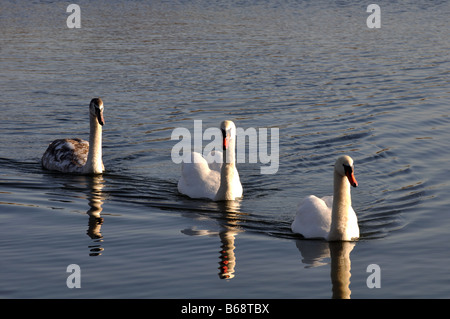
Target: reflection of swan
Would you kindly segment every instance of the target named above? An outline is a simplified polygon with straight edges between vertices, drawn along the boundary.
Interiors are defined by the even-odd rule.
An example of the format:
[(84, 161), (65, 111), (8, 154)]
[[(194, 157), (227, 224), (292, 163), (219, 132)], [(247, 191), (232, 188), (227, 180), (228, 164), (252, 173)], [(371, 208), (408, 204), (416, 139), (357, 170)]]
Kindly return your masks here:
[(192, 236), (219, 236), (221, 243), (219, 267), (219, 274), (220, 279), (230, 279), (234, 278), (235, 274), (236, 258), (234, 250), (235, 250), (235, 237), (241, 231), (238, 226), (239, 220), (239, 214), (240, 203), (237, 201), (227, 201), (223, 202), (217, 203), (219, 209), (223, 216), (222, 216), (225, 221), (221, 222), (221, 230), (219, 231), (188, 229), (182, 230), (182, 233)]
[(103, 112), (103, 101), (99, 98), (95, 98), (91, 100), (89, 108), (90, 112), (90, 129), (89, 142), (77, 138), (71, 139), (58, 139), (54, 141), (49, 145), (42, 158), (42, 165), (45, 169), (58, 171), (66, 173), (91, 174), (99, 174), (104, 172), (104, 166), (102, 160), (102, 126), (104, 125)]
[[(243, 191), (238, 172), (235, 165), (235, 145), (236, 127), (232, 121), (223, 121), (221, 124), (221, 129), (223, 136), (223, 154), (220, 152), (208, 154), (205, 159), (201, 154), (195, 152), (191, 153), (191, 163), (182, 163), (182, 173), (178, 185), (178, 191), (192, 198), (208, 198), (215, 201), (228, 200), (234, 200), (242, 196)], [(222, 163), (212, 162), (222, 155)]]
[(351, 265), (350, 254), (354, 247), (355, 243), (353, 242), (330, 242), (331, 262), (331, 274), (333, 298), (350, 299), (351, 291), (349, 287), (350, 283), (351, 271)]
[(235, 274), (236, 259), (235, 252), (235, 238), (237, 234), (241, 231), (238, 226), (239, 222), (240, 206), (240, 201), (228, 201), (219, 203), (220, 210), (222, 211), (227, 221), (227, 224), (222, 225), (223, 229), (219, 234), (222, 243), (220, 252), (219, 273), (219, 277), (222, 279), (230, 279), (234, 278)]
[(222, 279), (230, 279), (234, 277), (236, 262), (236, 258), (234, 250), (235, 250), (235, 238), (237, 231), (231, 229), (227, 229), (220, 232), (219, 235), (222, 244), (220, 252), (219, 273), (219, 277)]
[(306, 238), (323, 238), (329, 241), (349, 241), (359, 238), (359, 229), (356, 215), (351, 205), (350, 185), (357, 187), (357, 182), (353, 174), (353, 160), (348, 156), (342, 156), (337, 159), (334, 169), (334, 196), (327, 196), (320, 199), (313, 195), (306, 197), (300, 205), (295, 218), (291, 226), (293, 232), (301, 234)]
[(305, 268), (311, 268), (325, 265), (329, 262), (324, 260), (330, 257), (330, 251), (328, 243), (324, 241), (314, 240), (297, 240), (296, 245), (302, 256), (303, 257), (302, 262), (306, 265)]
[(302, 262), (306, 264), (306, 268), (321, 266), (326, 265), (325, 259), (330, 258), (331, 260), (331, 269), (330, 273), (332, 285), (332, 298), (339, 299), (350, 299), (351, 291), (349, 287), (351, 274), (351, 265), (350, 254), (356, 242), (340, 241), (331, 242), (319, 241), (314, 241), (298, 240), (296, 244), (303, 258)]
[[(99, 175), (97, 176), (93, 176), (89, 181), (89, 183), (91, 190), (88, 197), (90, 209), (86, 212), (89, 216), (87, 235), (96, 242), (102, 242), (103, 237), (101, 233), (101, 227), (103, 223), (104, 219), (100, 215), (103, 209), (102, 206), (104, 197), (102, 191), (104, 185), (104, 181), (103, 176)], [(100, 255), (103, 250), (100, 244), (96, 244), (89, 246), (91, 252), (89, 256), (95, 256)]]

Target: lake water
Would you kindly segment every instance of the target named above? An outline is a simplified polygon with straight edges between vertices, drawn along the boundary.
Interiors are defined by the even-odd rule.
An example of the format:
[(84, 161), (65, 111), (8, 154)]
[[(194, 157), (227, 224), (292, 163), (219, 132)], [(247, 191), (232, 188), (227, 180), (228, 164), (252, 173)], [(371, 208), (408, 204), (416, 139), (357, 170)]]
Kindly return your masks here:
[[(367, 28), (367, 2), (355, 1), (151, 1), (77, 1), (81, 9), (81, 28), (67, 28), (66, 2), (21, 2), (3, 1), (0, 13), (0, 111), (0, 298), (342, 298), (450, 298), (450, 187), (449, 108), (450, 86), (449, 1), (377, 1), (381, 9), (381, 29)], [(181, 167), (172, 161), (171, 150), (178, 141), (170, 139), (174, 129), (181, 126), (193, 132), (194, 120), (202, 120), (203, 129), (217, 127), (223, 119), (233, 120), (239, 128), (279, 128), (279, 168), (275, 174), (261, 174), (262, 161), (237, 164), (245, 194), (243, 200), (229, 204), (189, 199), (176, 191)], [(332, 191), (332, 164), (341, 153), (353, 156), (359, 187), (352, 190), (353, 205), (359, 220), (361, 239), (355, 243), (333, 244), (315, 240), (304, 240), (291, 233), (290, 226), (301, 198), (310, 194), (330, 195)], [(99, 96), (104, 100), (106, 124), (103, 128), (103, 160), (107, 170), (102, 176), (73, 176), (43, 171), (39, 159), (52, 139), (68, 137), (89, 138), (88, 105), (91, 98)], [(67, 288), (67, 266), (73, 264), (80, 266), (81, 288)], [(378, 265), (381, 288), (368, 288), (369, 266)]]

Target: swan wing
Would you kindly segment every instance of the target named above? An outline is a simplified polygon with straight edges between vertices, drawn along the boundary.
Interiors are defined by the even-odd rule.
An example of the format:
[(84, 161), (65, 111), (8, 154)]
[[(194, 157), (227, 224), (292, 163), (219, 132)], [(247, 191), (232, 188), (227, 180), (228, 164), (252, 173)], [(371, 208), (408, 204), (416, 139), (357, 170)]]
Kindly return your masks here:
[(321, 199), (330, 210), (332, 209), (333, 203), (333, 197), (332, 195), (330, 196), (325, 196), (321, 198)]
[(86, 163), (89, 151), (89, 142), (76, 138), (72, 139), (57, 139), (50, 144), (42, 157), (41, 162), (43, 167), (49, 170), (53, 170), (70, 173), (71, 172), (81, 172), (83, 167)]
[[(182, 172), (181, 177), (178, 183), (178, 188), (179, 192), (193, 198), (208, 198), (214, 200), (220, 187), (221, 172), (223, 157), (223, 153), (219, 151), (213, 151), (204, 156), (196, 152), (191, 153), (191, 159), (190, 163), (182, 163)], [(241, 198), (243, 195), (243, 189), (237, 169), (235, 166), (233, 177), (232, 193), (233, 198)]]
[[(310, 195), (301, 202), (298, 208), (296, 216), (291, 226), (291, 228), (294, 233), (298, 233), (302, 235), (306, 238), (326, 238), (329, 232), (331, 223), (331, 209), (328, 205), (330, 202), (330, 198), (321, 199), (313, 195)], [(332, 204), (332, 197), (331, 202)]]
[(178, 183), (178, 188), (179, 192), (193, 198), (208, 198), (213, 199), (215, 196), (220, 185), (220, 172), (210, 169), (209, 165), (205, 158), (200, 153), (193, 152), (191, 155), (191, 163), (182, 163), (182, 170), (181, 177)]
[(221, 171), (223, 159), (223, 154), (221, 151), (217, 151), (213, 150), (205, 156), (204, 157), (205, 160), (208, 164), (210, 170), (213, 170), (219, 172)]

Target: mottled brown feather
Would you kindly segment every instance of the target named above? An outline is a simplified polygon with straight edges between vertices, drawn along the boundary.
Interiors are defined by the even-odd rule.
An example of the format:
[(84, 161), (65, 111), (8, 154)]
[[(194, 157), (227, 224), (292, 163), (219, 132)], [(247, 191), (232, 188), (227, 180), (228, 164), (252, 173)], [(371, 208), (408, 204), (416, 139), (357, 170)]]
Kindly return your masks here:
[(76, 138), (71, 139), (58, 139), (54, 141), (49, 145), (42, 158), (42, 164), (44, 168), (51, 170), (55, 170), (63, 172), (81, 172), (87, 160), (89, 149), (89, 142)]

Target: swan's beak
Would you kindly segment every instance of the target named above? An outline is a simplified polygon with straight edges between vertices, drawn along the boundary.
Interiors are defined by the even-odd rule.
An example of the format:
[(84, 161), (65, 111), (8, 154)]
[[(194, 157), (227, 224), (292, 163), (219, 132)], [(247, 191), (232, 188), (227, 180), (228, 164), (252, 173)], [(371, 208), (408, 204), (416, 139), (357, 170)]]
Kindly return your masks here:
[(344, 165), (343, 164), (344, 168), (345, 175), (348, 179), (348, 180), (351, 185), (351, 186), (356, 187), (358, 186), (358, 184), (355, 177), (354, 176), (354, 170), (353, 166), (352, 166), (345, 164)]
[(358, 182), (356, 180), (352, 171), (348, 171), (347, 173), (346, 171), (346, 175), (348, 179), (350, 184), (352, 185), (350, 186), (356, 187), (358, 186)]
[(223, 149), (226, 150), (228, 149), (229, 143), (227, 138), (224, 138), (223, 145)]
[(227, 131), (223, 130), (222, 129), (223, 141), (223, 150), (227, 150), (229, 146), (229, 144), (230, 136)]
[(105, 121), (103, 117), (103, 110), (99, 109), (101, 108), (96, 108), (95, 110), (97, 119), (100, 125), (103, 126), (105, 123)]

